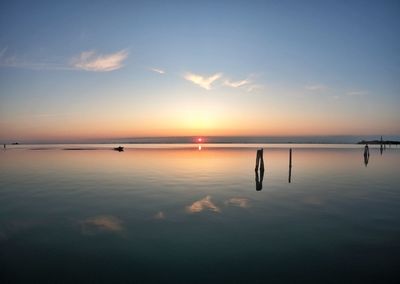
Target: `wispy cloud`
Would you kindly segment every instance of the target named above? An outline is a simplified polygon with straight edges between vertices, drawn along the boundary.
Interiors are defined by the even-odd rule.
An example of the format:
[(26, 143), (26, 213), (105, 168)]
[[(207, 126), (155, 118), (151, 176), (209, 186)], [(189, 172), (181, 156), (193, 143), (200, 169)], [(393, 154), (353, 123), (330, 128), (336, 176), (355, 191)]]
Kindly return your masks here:
[(188, 212), (193, 213), (198, 213), (204, 210), (208, 210), (214, 212), (220, 212), (220, 209), (211, 201), (211, 197), (209, 195), (204, 198), (200, 200), (196, 201), (186, 208)]
[(0, 67), (17, 68), (37, 70), (71, 70), (72, 68), (58, 61), (60, 60), (54, 60), (52, 61), (48, 59), (42, 60), (28, 60), (24, 58), (18, 57), (15, 55), (10, 55), (7, 47), (5, 47), (0, 50)]
[(38, 113), (40, 114), (35, 114), (31, 116), (33, 117), (53, 117), (70, 116), (74, 114), (72, 113)]
[(69, 64), (66, 64), (68, 60), (57, 58), (48, 58), (36, 60), (27, 59), (14, 55), (9, 55), (8, 48), (6, 47), (0, 49), (0, 67), (6, 67), (39, 70), (81, 70), (103, 72), (116, 70), (123, 67), (123, 62), (128, 56), (127, 50), (123, 50), (110, 54), (98, 54), (94, 51), (84, 51), (78, 56), (71, 59)]
[(234, 88), (238, 88), (251, 83), (251, 81), (247, 79), (244, 80), (236, 81), (225, 80), (224, 83), (224, 85)]
[(71, 63), (74, 68), (88, 71), (101, 72), (113, 71), (119, 69), (123, 66), (123, 61), (128, 57), (128, 53), (126, 49), (110, 54), (98, 54), (94, 51), (84, 51), (78, 56), (72, 59)]
[(263, 90), (265, 88), (264, 85), (257, 84), (253, 84), (248, 86), (244, 89), (248, 92), (252, 92), (254, 91)]
[(159, 74), (165, 74), (166, 72), (164, 70), (157, 68), (150, 68), (148, 69)]
[(324, 85), (320, 84), (313, 84), (315, 85), (311, 85), (305, 86), (305, 89), (311, 91), (322, 91), (327, 89), (328, 88)]
[(349, 96), (364, 96), (368, 94), (368, 92), (366, 91), (349, 91), (351, 92), (347, 92), (346, 95)]
[(254, 81), (254, 75), (250, 75), (248, 78), (241, 80), (235, 81), (228, 79), (225, 80), (223, 84), (223, 85), (228, 87), (241, 89), (247, 92), (252, 92), (258, 90), (260, 90), (264, 88), (264, 86), (260, 84), (256, 84)]
[(5, 54), (8, 48), (9, 47), (5, 47), (1, 49), (0, 52), (0, 58), (2, 58)]
[(222, 77), (222, 73), (217, 73), (211, 76), (207, 77), (195, 74), (188, 72), (190, 73), (188, 73), (184, 75), (184, 79), (185, 79), (207, 90), (210, 90), (215, 82)]

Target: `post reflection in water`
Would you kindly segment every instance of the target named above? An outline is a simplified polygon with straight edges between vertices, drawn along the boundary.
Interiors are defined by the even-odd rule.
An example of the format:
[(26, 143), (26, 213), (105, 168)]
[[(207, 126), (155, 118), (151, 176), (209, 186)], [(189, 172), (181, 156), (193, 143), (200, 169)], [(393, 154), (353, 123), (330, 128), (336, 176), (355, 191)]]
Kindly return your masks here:
[(367, 144), (366, 145), (364, 149), (364, 163), (366, 167), (367, 167), (369, 160), (370, 153), (369, 152), (369, 148)]
[(290, 147), (289, 152), (289, 172), (288, 179), (288, 183), (291, 183), (291, 179), (292, 165), (292, 150)]
[(364, 154), (364, 163), (366, 167), (367, 167), (369, 160), (369, 154), (367, 155)]
[(255, 172), (256, 191), (261, 191), (262, 189), (262, 184), (264, 176), (264, 170), (260, 170), (260, 176), (259, 174), (257, 170)]

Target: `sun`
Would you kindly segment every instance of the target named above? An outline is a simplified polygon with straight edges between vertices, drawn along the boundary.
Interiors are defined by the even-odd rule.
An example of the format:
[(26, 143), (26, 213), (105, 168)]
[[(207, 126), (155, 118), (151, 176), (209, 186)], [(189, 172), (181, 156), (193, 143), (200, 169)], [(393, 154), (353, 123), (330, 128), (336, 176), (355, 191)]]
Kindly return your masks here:
[(203, 140), (202, 138), (197, 138), (197, 142), (201, 143)]

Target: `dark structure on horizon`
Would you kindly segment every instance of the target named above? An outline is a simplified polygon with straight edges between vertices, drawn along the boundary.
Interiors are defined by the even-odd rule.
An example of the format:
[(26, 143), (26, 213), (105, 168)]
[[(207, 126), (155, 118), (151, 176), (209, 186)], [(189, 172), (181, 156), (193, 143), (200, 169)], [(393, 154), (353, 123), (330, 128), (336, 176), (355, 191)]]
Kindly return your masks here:
[(400, 145), (400, 141), (390, 140), (383, 140), (382, 135), (380, 140), (363, 140), (357, 143), (358, 144), (364, 144), (377, 145), (381, 145), (382, 147), (386, 147), (386, 145)]

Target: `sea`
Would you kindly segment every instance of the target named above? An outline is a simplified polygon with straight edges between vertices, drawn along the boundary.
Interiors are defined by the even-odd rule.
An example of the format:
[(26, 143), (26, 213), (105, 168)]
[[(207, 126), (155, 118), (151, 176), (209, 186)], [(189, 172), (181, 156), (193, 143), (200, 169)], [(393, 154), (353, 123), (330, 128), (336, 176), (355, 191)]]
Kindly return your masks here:
[[(400, 146), (389, 146), (369, 145), (369, 155), (364, 155), (364, 145), (348, 144), (295, 144), (230, 143), (142, 144), (138, 142), (131, 144), (58, 144), (8, 145), (6, 149), (0, 149), (0, 283), (400, 283)], [(263, 149), (264, 170), (255, 170), (257, 149)], [(113, 149), (118, 145), (125, 148), (120, 152)]]

